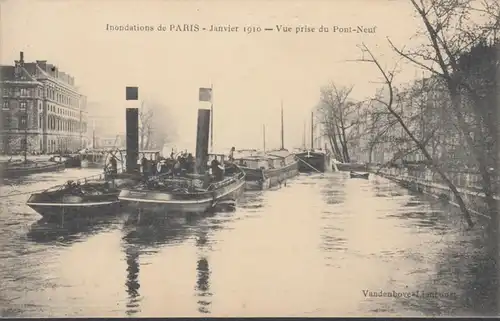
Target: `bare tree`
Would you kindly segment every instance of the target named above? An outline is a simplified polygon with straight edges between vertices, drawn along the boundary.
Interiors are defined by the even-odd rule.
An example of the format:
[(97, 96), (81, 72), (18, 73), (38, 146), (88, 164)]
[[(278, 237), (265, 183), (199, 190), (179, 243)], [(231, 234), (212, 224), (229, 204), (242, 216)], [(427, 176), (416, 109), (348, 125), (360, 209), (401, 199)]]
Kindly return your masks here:
[(410, 128), (398, 111), (396, 109), (394, 104), (396, 99), (395, 94), (395, 89), (393, 85), (393, 81), (395, 76), (395, 71), (386, 71), (366, 45), (362, 44), (360, 47), (363, 53), (363, 56), (368, 56), (368, 58), (364, 58), (358, 61), (373, 63), (380, 72), (388, 90), (388, 96), (387, 101), (381, 99), (377, 97), (374, 100), (385, 106), (392, 116), (397, 120), (403, 131), (414, 144), (416, 149), (420, 150), (431, 166), (434, 171), (437, 172), (442, 179), (448, 186), (455, 196), (460, 207), (470, 228), (474, 225), (470, 213), (457, 188), (447, 175), (433, 159), (426, 146), (430, 139), (422, 141), (417, 136)]
[(139, 141), (140, 149), (144, 149), (148, 142), (151, 131), (153, 115), (153, 111), (145, 105), (145, 101), (141, 101), (141, 106), (139, 110)]
[(388, 144), (392, 144), (395, 140), (393, 136), (391, 135), (395, 128), (398, 123), (387, 111), (381, 110), (373, 105), (372, 104), (372, 109), (369, 113), (369, 119), (366, 128), (365, 134), (368, 138), (365, 146), (365, 151), (368, 155), (368, 163), (372, 163), (374, 150), (378, 147), (385, 148)]
[[(498, 187), (498, 180), (496, 171), (491, 169), (498, 168), (497, 121), (497, 115), (492, 112), (491, 100), (496, 99), (495, 94), (490, 95), (490, 108), (486, 108), (484, 91), (492, 93), (496, 91), (496, 74), (498, 70), (498, 63), (489, 64), (489, 83), (485, 85), (484, 72), (488, 70), (478, 57), (482, 55), (476, 53), (475, 58), (470, 59), (474, 51), (485, 51), (486, 43), (493, 41), (497, 43), (497, 32), (499, 28), (499, 18), (500, 6), (497, 1), (489, 1), (456, 0), (452, 1), (442, 0), (409, 0), (425, 26), (419, 34), (428, 40), (423, 45), (413, 50), (398, 49), (393, 43), (389, 41), (394, 50), (404, 59), (442, 79), (446, 85), (450, 98), (453, 116), (464, 140), (471, 151), (482, 179), (482, 187), (491, 220), (490, 227), (495, 230), (492, 234), (498, 234), (498, 218), (497, 203), (494, 197)], [(489, 53), (495, 52), (494, 47)]]
[(168, 107), (162, 104), (152, 101), (147, 102), (143, 101), (139, 111), (139, 140), (141, 149), (147, 149), (156, 148), (161, 149), (168, 141), (172, 139), (175, 134), (175, 128), (173, 123), (169, 116)]
[(324, 133), (329, 139), (333, 151), (336, 156), (344, 162), (350, 162), (350, 154), (349, 147), (353, 145), (358, 136), (354, 130), (355, 126), (359, 124), (360, 109), (363, 103), (355, 102), (349, 98), (352, 91), (353, 87), (338, 87), (333, 82), (327, 86), (324, 86), (321, 90), (320, 103), (317, 108), (319, 122), (323, 125)]

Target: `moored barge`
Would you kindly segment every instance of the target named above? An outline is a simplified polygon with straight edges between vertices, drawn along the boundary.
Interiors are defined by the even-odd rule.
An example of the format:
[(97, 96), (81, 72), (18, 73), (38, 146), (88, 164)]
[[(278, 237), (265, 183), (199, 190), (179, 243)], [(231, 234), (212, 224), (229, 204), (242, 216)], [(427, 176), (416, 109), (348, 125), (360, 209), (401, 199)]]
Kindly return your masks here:
[(214, 207), (220, 202), (228, 200), (236, 201), (242, 193), (244, 189), (245, 179), (245, 173), (237, 166), (231, 163), (223, 163), (225, 166), (223, 178), (214, 182), (208, 173), (204, 175), (186, 175), (182, 177), (178, 176), (172, 178), (166, 175), (162, 175), (155, 177), (132, 188), (123, 189), (120, 193), (118, 198), (123, 205), (128, 209), (142, 213), (147, 213), (167, 215), (173, 213), (203, 213), (208, 211)]
[(326, 152), (322, 150), (308, 150), (295, 154), (299, 162), (299, 172), (305, 173), (318, 172), (325, 172), (328, 168), (329, 163), (329, 158)]
[(287, 179), (290, 179), (298, 174), (299, 164), (294, 154), (285, 149), (280, 150), (268, 151), (270, 152), (253, 154), (236, 158), (235, 163), (245, 172), (246, 188), (250, 190), (261, 189), (267, 189), (285, 183)]

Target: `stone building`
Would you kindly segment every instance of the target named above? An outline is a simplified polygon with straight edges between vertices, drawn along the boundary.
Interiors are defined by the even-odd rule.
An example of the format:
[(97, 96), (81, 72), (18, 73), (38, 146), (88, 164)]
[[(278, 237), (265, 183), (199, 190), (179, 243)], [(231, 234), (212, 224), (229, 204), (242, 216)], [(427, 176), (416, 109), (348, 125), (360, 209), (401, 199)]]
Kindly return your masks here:
[(25, 62), (23, 52), (13, 66), (0, 66), (0, 78), (2, 93), (0, 144), (1, 151), (5, 154), (17, 153), (22, 151), (35, 152), (75, 151), (86, 146), (88, 140), (86, 136), (87, 128), (86, 96), (81, 94), (75, 84), (74, 78), (46, 61)]

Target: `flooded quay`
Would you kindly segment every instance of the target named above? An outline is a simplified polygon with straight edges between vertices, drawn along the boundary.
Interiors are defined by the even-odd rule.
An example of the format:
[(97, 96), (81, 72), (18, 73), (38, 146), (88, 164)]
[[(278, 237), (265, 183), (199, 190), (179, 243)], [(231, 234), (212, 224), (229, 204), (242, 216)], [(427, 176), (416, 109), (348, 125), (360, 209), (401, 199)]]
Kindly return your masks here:
[(373, 176), (368, 180), (349, 179), (348, 173), (300, 175), (279, 189), (245, 193), (234, 212), (218, 212), (202, 217), (177, 217), (150, 224), (129, 224), (125, 213), (88, 223), (67, 223), (63, 226), (39, 223), (40, 216), (25, 205), (28, 195), (23, 193), (62, 183), (66, 180), (96, 174), (92, 170), (70, 169), (60, 173), (33, 175), (20, 181), (4, 182), (0, 190), (2, 198), (0, 218), (0, 309), (2, 317), (185, 316), (360, 316), (487, 315), (481, 291), (477, 290), (477, 259), (481, 254), (480, 229), (468, 231), (457, 210), (438, 201), (413, 194), (385, 179)]

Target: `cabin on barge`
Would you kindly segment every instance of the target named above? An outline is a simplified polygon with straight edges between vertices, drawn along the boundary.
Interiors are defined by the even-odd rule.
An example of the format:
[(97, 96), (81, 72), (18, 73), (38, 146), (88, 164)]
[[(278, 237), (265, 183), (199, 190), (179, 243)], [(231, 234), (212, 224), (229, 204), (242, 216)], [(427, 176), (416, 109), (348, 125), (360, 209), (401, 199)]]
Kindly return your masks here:
[(257, 153), (235, 158), (234, 162), (245, 172), (246, 188), (250, 190), (261, 189), (267, 189), (285, 183), (287, 179), (291, 178), (297, 175), (299, 166), (294, 154), (285, 149), (280, 150), (276, 150), (263, 153)]

